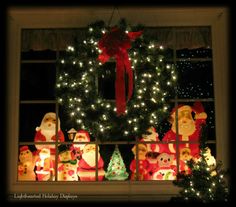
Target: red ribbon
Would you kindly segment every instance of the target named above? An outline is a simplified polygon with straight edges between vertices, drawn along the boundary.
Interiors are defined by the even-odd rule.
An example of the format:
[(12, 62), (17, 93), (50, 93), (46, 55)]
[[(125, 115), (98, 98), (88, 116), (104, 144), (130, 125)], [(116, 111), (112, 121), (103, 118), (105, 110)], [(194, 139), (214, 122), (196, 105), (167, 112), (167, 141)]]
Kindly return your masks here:
[(131, 46), (131, 40), (134, 40), (139, 37), (142, 33), (142, 31), (136, 32), (130, 32), (126, 33), (118, 28), (113, 28), (111, 31), (103, 35), (103, 36), (99, 42), (98, 45), (102, 52), (97, 59), (103, 63), (107, 62), (111, 57), (115, 57), (116, 61), (116, 79), (115, 86), (116, 102), (117, 114), (118, 116), (125, 113), (126, 108), (125, 85), (125, 71), (128, 76), (128, 100), (131, 98), (133, 90), (133, 75), (127, 51)]

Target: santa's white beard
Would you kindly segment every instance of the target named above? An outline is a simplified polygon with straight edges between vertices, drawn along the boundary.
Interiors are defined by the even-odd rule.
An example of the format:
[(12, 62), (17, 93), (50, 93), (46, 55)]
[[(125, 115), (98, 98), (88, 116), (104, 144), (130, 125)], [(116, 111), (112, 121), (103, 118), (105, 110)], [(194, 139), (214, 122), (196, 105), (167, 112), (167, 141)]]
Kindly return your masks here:
[[(87, 164), (92, 167), (95, 167), (96, 161), (96, 156), (95, 158), (96, 154), (95, 151), (92, 151), (88, 152), (84, 153), (83, 152), (82, 157)], [(100, 154), (98, 154), (98, 161), (100, 158)]]
[(52, 127), (41, 127), (41, 131), (42, 135), (44, 135), (46, 139), (47, 142), (51, 142), (54, 141), (50, 139), (55, 135), (55, 126), (53, 125), (50, 126)]
[[(184, 123), (180, 120), (179, 119), (178, 126), (178, 133), (181, 135), (188, 136), (192, 135), (195, 131), (196, 130), (195, 123), (192, 121), (188, 121)], [(176, 124), (175, 121), (172, 125), (172, 129), (176, 134)]]
[(186, 135), (188, 136), (193, 134), (196, 129), (195, 126), (195, 124), (193, 123), (181, 124), (180, 122), (179, 127), (179, 134), (182, 135)]

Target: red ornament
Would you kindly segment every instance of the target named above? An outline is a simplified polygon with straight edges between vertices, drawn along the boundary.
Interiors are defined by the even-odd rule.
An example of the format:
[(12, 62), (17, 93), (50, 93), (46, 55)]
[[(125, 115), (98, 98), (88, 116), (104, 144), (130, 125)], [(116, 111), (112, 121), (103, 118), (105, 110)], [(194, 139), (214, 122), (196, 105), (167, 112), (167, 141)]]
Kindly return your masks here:
[(142, 33), (142, 31), (136, 32), (130, 32), (126, 33), (118, 28), (115, 28), (117, 27), (111, 29), (111, 31), (103, 35), (98, 44), (99, 50), (101, 48), (102, 52), (97, 59), (103, 63), (107, 62), (110, 58), (111, 57), (115, 57), (116, 61), (116, 81), (115, 85), (116, 95), (116, 102), (117, 114), (118, 116), (125, 113), (126, 106), (125, 89), (125, 77), (124, 73), (125, 71), (128, 75), (129, 82), (128, 89), (128, 100), (131, 98), (133, 90), (133, 75), (127, 51), (131, 46), (131, 40), (134, 40), (139, 37)]

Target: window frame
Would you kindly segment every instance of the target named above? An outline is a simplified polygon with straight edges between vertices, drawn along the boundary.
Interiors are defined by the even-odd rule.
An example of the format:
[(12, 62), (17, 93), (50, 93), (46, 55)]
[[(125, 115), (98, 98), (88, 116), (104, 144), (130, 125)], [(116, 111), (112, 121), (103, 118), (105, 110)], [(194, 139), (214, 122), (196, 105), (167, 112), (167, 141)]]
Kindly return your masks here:
[[(8, 194), (21, 193), (36, 193), (40, 192), (51, 193), (70, 193), (79, 195), (79, 200), (158, 200), (167, 200), (178, 193), (179, 189), (172, 184), (172, 181), (166, 181), (156, 182), (148, 181), (142, 182), (138, 181), (94, 182), (78, 182), (67, 183), (54, 181), (50, 182), (17, 182), (16, 176), (18, 157), (17, 151), (18, 146), (19, 122), (20, 82), (20, 63), (21, 41), (21, 29), (46, 28), (68, 28), (83, 27), (98, 19), (108, 20), (113, 10), (113, 7), (89, 7), (67, 8), (24, 8), (10, 7), (7, 12), (7, 83), (7, 108), (8, 112), (7, 123), (7, 132), (6, 136), (7, 140), (7, 187)], [(182, 8), (178, 7), (174, 8), (134, 7), (121, 7), (118, 12), (132, 24), (142, 23), (146, 26), (210, 26), (212, 31), (213, 68), (215, 115), (216, 145), (217, 160), (222, 160), (225, 169), (229, 169), (229, 108), (229, 89), (228, 84), (229, 72), (228, 29), (228, 20), (229, 12), (226, 7), (196, 7)], [(142, 11), (142, 18), (138, 14)]]

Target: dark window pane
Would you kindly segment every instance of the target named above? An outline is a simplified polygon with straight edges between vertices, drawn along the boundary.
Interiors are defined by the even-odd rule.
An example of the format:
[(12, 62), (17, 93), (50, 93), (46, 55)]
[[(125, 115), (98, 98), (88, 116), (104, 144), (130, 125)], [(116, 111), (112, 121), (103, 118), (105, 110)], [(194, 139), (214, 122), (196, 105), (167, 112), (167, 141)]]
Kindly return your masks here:
[(23, 141), (32, 142), (30, 141), (34, 142), (34, 139), (36, 127), (40, 126), (42, 120), (44, 115), (49, 112), (55, 112), (55, 104), (21, 104), (20, 107), (20, 121), (19, 140), (21, 142), (25, 142)]
[(210, 61), (195, 62), (183, 61), (178, 61), (176, 67), (178, 75), (178, 82), (177, 93), (179, 98), (210, 98), (214, 97), (213, 92), (213, 81), (212, 62)]
[(162, 119), (164, 120), (157, 125), (159, 126), (156, 126), (156, 132), (158, 133), (160, 141), (161, 140), (162, 140), (164, 136), (171, 128), (171, 124), (169, 120), (170, 120), (170, 114), (172, 110), (173, 109), (175, 104), (173, 102), (169, 104), (168, 113), (169, 111), (169, 116), (166, 117), (166, 119)]
[[(66, 110), (66, 107), (59, 105), (59, 114), (61, 129), (63, 129), (63, 130), (65, 137), (65, 141), (71, 141), (68, 137), (68, 136), (67, 132), (72, 128), (73, 128), (77, 131), (82, 130), (81, 128), (78, 128), (78, 126), (74, 121)], [(95, 137), (90, 134), (90, 141), (95, 141)]]
[(56, 52), (51, 50), (37, 51), (29, 50), (31, 51), (23, 52), (21, 54), (21, 60), (56, 60)]
[(206, 48), (199, 48), (197, 49), (185, 49), (177, 50), (176, 53), (176, 57), (179, 58), (212, 58), (212, 49)]
[(207, 112), (206, 126), (207, 124), (207, 140), (216, 140), (215, 123), (215, 115), (214, 102), (204, 102), (203, 105), (204, 103), (204, 107), (206, 114)]
[(98, 79), (98, 91), (102, 98), (107, 99), (115, 99), (115, 88), (116, 70), (116, 62), (107, 62), (100, 67), (100, 71)]
[(22, 64), (21, 67), (21, 79), (20, 92), (20, 96), (21, 100), (37, 100), (43, 99), (41, 100), (55, 99), (54, 88), (55, 88), (56, 72), (55, 64), (45, 64), (47, 63), (42, 64), (38, 63), (39, 64)]

